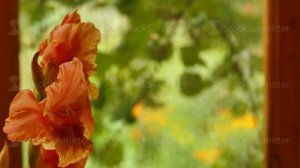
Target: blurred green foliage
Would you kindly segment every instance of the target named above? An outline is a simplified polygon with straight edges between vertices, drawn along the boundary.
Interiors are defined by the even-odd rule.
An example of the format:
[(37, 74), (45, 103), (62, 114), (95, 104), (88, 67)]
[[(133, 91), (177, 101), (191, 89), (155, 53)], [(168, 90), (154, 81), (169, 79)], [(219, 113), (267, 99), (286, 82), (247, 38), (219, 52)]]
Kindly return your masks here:
[(86, 167), (154, 168), (158, 167), (183, 168), (207, 167), (216, 168), (263, 167), (262, 130), (264, 122), (262, 115), (263, 91), (263, 82), (261, 40), (261, 0), (255, 0), (179, 0), (153, 0), (149, 1), (139, 0), (35, 0), (31, 1), (20, 0), (21, 54), (21, 70), (22, 87), (27, 88), (33, 87), (28, 76), (31, 70), (27, 66), (36, 50), (39, 43), (61, 19), (66, 14), (78, 8), (83, 21), (91, 21), (102, 31), (102, 37), (97, 58), (98, 69), (92, 80), (100, 87), (100, 95), (98, 99), (93, 101), (93, 110), (96, 123), (95, 134), (93, 138), (94, 146), (94, 151), (88, 162)]

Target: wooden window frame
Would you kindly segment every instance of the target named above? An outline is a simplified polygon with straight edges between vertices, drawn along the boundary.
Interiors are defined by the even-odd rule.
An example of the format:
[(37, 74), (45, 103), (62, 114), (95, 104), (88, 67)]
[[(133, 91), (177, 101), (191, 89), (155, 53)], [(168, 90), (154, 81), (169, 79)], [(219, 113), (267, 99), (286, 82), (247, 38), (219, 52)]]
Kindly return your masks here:
[(264, 27), (264, 38), (266, 81), (265, 96), (266, 100), (265, 102), (267, 138), (265, 142), (266, 150), (266, 167), (271, 168), (300, 168), (300, 114), (299, 110), (300, 102), (300, 49), (300, 0), (265, 0)]
[[(18, 0), (8, 0), (6, 1), (2, 1), (0, 7), (0, 75), (1, 79), (0, 86), (0, 93), (1, 97), (0, 104), (0, 129), (2, 129), (5, 123), (5, 119), (8, 115), (9, 107), (10, 103), (18, 91), (18, 85), (17, 85), (19, 74), (18, 61), (19, 41), (17, 22), (18, 24)], [(0, 149), (2, 149), (4, 143), (7, 142), (9, 149), (9, 168), (21, 168), (22, 166), (21, 147), (20, 143), (12, 142), (8, 141), (5, 134), (0, 130)]]

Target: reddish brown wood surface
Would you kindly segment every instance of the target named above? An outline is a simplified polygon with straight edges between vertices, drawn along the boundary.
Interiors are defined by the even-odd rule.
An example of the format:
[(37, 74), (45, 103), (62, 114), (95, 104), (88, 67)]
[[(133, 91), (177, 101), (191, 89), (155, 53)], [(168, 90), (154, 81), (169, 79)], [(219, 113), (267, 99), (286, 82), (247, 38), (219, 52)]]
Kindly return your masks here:
[(300, 168), (300, 80), (300, 31), (299, 27), (300, 23), (300, 0), (265, 0), (266, 11), (264, 28), (265, 38), (266, 72), (267, 76), (266, 81), (266, 100), (267, 136), (265, 141), (266, 147), (266, 167), (271, 168)]
[[(0, 144), (1, 150), (7, 136), (1, 131), (4, 125), (4, 121), (8, 114), (9, 105), (18, 90), (17, 84), (18, 82), (18, 53), (19, 49), (18, 34), (17, 24), (18, 14), (18, 0), (8, 0), (6, 1), (2, 1), (0, 7), (0, 79), (0, 97), (1, 95), (0, 104), (0, 125), (1, 129), (0, 138)], [(20, 168), (22, 163), (21, 162), (21, 152), (19, 143), (13, 143), (9, 142), (8, 144), (10, 149), (10, 168)]]

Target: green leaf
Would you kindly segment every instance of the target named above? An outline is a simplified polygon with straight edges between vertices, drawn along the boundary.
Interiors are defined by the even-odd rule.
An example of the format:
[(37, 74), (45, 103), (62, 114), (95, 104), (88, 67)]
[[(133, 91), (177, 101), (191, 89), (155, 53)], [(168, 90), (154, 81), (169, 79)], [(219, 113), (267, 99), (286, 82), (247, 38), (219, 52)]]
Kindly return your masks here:
[(105, 146), (100, 152), (99, 158), (102, 162), (102, 163), (108, 167), (113, 167), (118, 166), (123, 159), (124, 152), (123, 151), (123, 147), (122, 143), (117, 140), (112, 140), (114, 141), (109, 141)]
[(180, 78), (180, 88), (182, 93), (187, 96), (194, 96), (198, 94), (203, 90), (212, 84), (211, 83), (211, 82), (203, 80), (199, 74), (197, 73), (190, 72), (186, 72), (182, 74)]
[(204, 65), (205, 64), (203, 60), (199, 58), (199, 48), (196, 46), (195, 45), (191, 46), (183, 47), (181, 50), (181, 59), (184, 65), (187, 66), (193, 66), (197, 64), (202, 65)]
[(148, 54), (150, 58), (158, 62), (166, 61), (167, 60), (171, 57), (172, 53), (172, 45), (170, 41), (165, 41), (167, 42), (160, 40), (152, 40), (149, 42), (148, 49)]

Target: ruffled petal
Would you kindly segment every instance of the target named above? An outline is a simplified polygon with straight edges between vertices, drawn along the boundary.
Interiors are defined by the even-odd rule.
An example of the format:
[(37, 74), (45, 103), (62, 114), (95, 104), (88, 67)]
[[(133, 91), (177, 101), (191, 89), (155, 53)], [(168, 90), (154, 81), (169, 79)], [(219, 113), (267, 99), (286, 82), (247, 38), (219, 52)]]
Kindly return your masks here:
[(76, 163), (83, 159), (88, 157), (92, 150), (92, 142), (83, 136), (83, 129), (82, 123), (78, 123), (77, 125), (72, 125), (74, 126), (64, 129), (59, 129), (56, 136), (57, 136), (56, 141), (55, 148), (56, 152), (59, 156), (59, 162), (58, 166), (61, 167), (65, 167), (70, 165), (71, 164)]
[(87, 157), (91, 153), (92, 147), (92, 142), (87, 139), (82, 139), (75, 143), (57, 143), (56, 146), (56, 152), (58, 153), (59, 157), (59, 162), (58, 166), (61, 167), (65, 167), (75, 163)]
[(98, 98), (99, 94), (99, 90), (95, 84), (94, 83), (90, 83), (89, 86), (88, 90), (89, 94), (90, 97), (94, 100), (96, 100)]
[(61, 28), (61, 26), (65, 25), (76, 24), (80, 23), (81, 21), (80, 15), (78, 13), (76, 9), (74, 12), (66, 15), (63, 19), (60, 25), (55, 26), (53, 30), (50, 32), (50, 36), (49, 40), (52, 41), (53, 39), (53, 33)]
[(5, 125), (3, 130), (7, 135), (8, 139), (12, 141), (21, 141), (30, 139), (37, 143), (39, 143), (41, 139), (47, 137), (47, 130), (46, 123), (44, 120), (43, 115), (42, 108), (35, 98), (31, 90), (23, 90), (18, 93), (15, 97), (10, 106), (9, 113), (9, 117), (5, 121)]
[(87, 158), (85, 158), (81, 160), (66, 167), (69, 168), (84, 168), (87, 160)]
[(84, 104), (86, 100), (88, 86), (86, 81), (85, 76), (82, 70), (82, 63), (76, 58), (74, 58), (73, 61), (62, 64), (60, 67), (58, 75), (57, 80), (50, 85), (46, 89), (46, 94), (47, 96), (45, 106), (46, 113), (48, 118), (58, 126), (65, 125), (69, 125), (73, 124), (77, 122), (79, 117), (83, 113)]
[(46, 64), (52, 62), (59, 65), (65, 62), (70, 61), (75, 57), (79, 58), (83, 63), (83, 69), (86, 74), (90, 75), (94, 72), (97, 67), (95, 63), (97, 48), (97, 46), (100, 40), (100, 31), (91, 23), (79, 23), (77, 24), (64, 24), (55, 28), (51, 34), (50, 43), (47, 47), (43, 53), (43, 63)]
[(93, 134), (94, 130), (94, 120), (92, 116), (90, 103), (89, 102), (88, 97), (85, 104), (83, 109), (82, 107), (82, 111), (83, 110), (81, 117), (80, 115), (80, 120), (83, 126), (84, 130), (84, 136), (85, 138), (90, 139)]
[(80, 59), (83, 63), (83, 68), (86, 73), (86, 74), (91, 75), (94, 73), (97, 66), (95, 63), (96, 58), (97, 46), (100, 41), (101, 37), (100, 31), (97, 29), (95, 27), (92, 23), (81, 23), (75, 26), (77, 26), (77, 31), (76, 36), (71, 40), (75, 41), (79, 41), (80, 43), (80, 51), (79, 49), (77, 54), (76, 52), (76, 57)]
[[(55, 150), (47, 150), (42, 147), (41, 146), (35, 166), (37, 168), (58, 168), (59, 158), (59, 157)], [(87, 158), (85, 158), (81, 160), (66, 167), (64, 168), (84, 168), (87, 160)]]
[(70, 61), (71, 61), (77, 51), (77, 47), (76, 44), (74, 44), (70, 43), (71, 36), (71, 32), (75, 25), (71, 24), (65, 24), (67, 25), (58, 26), (54, 29), (50, 36), (50, 41), (48, 45), (44, 50), (43, 55), (42, 53), (43, 59), (43, 64), (47, 64), (49, 63), (59, 65), (65, 62)]
[(61, 25), (69, 23), (80, 23), (81, 20), (80, 15), (79, 15), (77, 10), (73, 11), (75, 12), (66, 15), (61, 23)]

